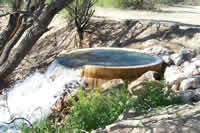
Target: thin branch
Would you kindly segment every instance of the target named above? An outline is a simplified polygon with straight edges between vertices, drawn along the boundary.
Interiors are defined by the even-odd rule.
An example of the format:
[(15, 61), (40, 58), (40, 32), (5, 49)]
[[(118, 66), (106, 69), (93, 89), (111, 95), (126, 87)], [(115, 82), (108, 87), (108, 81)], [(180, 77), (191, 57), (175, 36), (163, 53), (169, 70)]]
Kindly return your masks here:
[(33, 124), (28, 120), (22, 117), (18, 117), (20, 118), (15, 118), (11, 121), (7, 123), (4, 123), (8, 125), (9, 125), (13, 123), (18, 120), (22, 120), (26, 122), (30, 125), (32, 129), (32, 133), (35, 133)]

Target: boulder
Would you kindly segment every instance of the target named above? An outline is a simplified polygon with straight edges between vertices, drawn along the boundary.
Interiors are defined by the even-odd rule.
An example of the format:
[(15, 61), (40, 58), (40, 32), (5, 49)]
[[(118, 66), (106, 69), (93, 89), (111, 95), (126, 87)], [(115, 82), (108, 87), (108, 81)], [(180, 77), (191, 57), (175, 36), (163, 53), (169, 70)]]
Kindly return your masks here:
[(193, 89), (200, 88), (200, 76), (196, 76), (196, 77), (189, 78), (182, 81), (180, 87), (180, 89), (185, 90), (189, 89)]
[(160, 78), (160, 74), (158, 72), (154, 71), (149, 71), (143, 74), (143, 75), (138, 78), (138, 80), (142, 81), (146, 80), (150, 81), (159, 80)]
[(182, 57), (180, 56), (181, 55), (176, 53), (171, 55), (171, 59), (173, 60), (174, 64), (178, 66), (182, 64), (183, 62), (184, 64), (184, 61)]
[(191, 63), (186, 61), (183, 65), (183, 71), (185, 75), (185, 76), (190, 77), (195, 76), (193, 75), (198, 75), (199, 74), (199, 70), (198, 66), (194, 63)]
[(182, 68), (181, 68), (178, 66), (172, 65), (174, 66), (167, 67), (164, 73), (165, 82), (169, 85), (171, 85), (171, 86), (175, 84), (178, 86), (180, 85), (181, 81), (182, 81), (187, 78), (185, 74), (183, 73)]
[(120, 88), (124, 86), (125, 85), (125, 81), (121, 79), (115, 79), (108, 81), (102, 84), (101, 87), (102, 90), (106, 90), (110, 88)]
[(136, 80), (132, 82), (128, 85), (128, 90), (131, 94), (136, 93), (138, 93), (142, 91), (146, 91), (145, 90), (143, 83), (145, 82), (140, 80)]
[(130, 93), (134, 93), (144, 91), (145, 89), (143, 85), (144, 82), (147, 81), (155, 81), (160, 79), (160, 74), (157, 72), (153, 71), (149, 71), (145, 73), (136, 80), (132, 82), (128, 85), (128, 89)]
[(191, 90), (187, 90), (181, 91), (179, 92), (180, 96), (184, 97), (183, 98), (184, 103), (196, 102), (200, 101), (200, 87), (199, 89)]
[(171, 55), (171, 59), (172, 59), (175, 65), (179, 66), (185, 62), (186, 61), (190, 61), (192, 59), (193, 55), (192, 51), (188, 49), (185, 48), (178, 53), (176, 53)]
[(193, 88), (192, 86), (195, 86), (193, 84), (195, 83), (195, 79), (193, 78), (188, 78), (190, 79), (185, 79), (181, 82), (180, 87), (181, 90), (185, 90)]

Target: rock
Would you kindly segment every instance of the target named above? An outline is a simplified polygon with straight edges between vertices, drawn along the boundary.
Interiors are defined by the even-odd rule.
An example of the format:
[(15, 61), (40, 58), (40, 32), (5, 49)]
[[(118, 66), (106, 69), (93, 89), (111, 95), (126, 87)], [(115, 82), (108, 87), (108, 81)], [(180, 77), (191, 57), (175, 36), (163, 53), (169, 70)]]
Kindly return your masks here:
[(173, 60), (174, 64), (178, 66), (182, 64), (184, 62), (183, 58), (178, 54), (176, 53), (171, 55), (171, 59)]
[(157, 55), (159, 56), (170, 55), (174, 52), (173, 51), (167, 48), (166, 48), (159, 46), (155, 46), (153, 47), (144, 49), (144, 53), (145, 52)]
[(199, 88), (200, 88), (200, 76), (196, 76), (196, 77), (189, 78), (182, 81), (180, 87), (182, 90), (192, 89)]
[(200, 101), (200, 87), (199, 89), (193, 90), (187, 90), (181, 91), (179, 92), (180, 96), (184, 97), (183, 98), (184, 103), (196, 102)]
[(159, 80), (160, 78), (160, 74), (157, 72), (153, 71), (149, 71), (143, 74), (143, 75), (138, 78), (138, 80), (142, 81), (146, 80), (150, 81)]
[(125, 85), (125, 81), (121, 79), (115, 79), (111, 80), (102, 84), (101, 87), (102, 90), (106, 90), (110, 88), (120, 88), (124, 86)]
[(164, 63), (169, 66), (170, 65), (174, 64), (173, 63), (173, 61), (169, 55), (165, 55), (160, 57), (162, 58)]
[(128, 85), (128, 90), (131, 94), (136, 93), (138, 93), (142, 91), (145, 91), (144, 84), (143, 86), (144, 81), (136, 80), (132, 82)]
[(143, 82), (148, 81), (155, 81), (160, 79), (160, 74), (157, 72), (153, 71), (149, 71), (145, 73), (136, 80), (132, 82), (128, 85), (128, 89), (130, 93), (141, 92), (139, 91), (144, 91), (145, 89), (143, 85)]
[(164, 73), (165, 82), (169, 85), (174, 85), (175, 83), (178, 87), (180, 85), (181, 81), (182, 81), (187, 78), (180, 67), (173, 65), (174, 66), (167, 67)]
[(171, 59), (172, 59), (175, 65), (179, 66), (185, 62), (186, 61), (190, 61), (191, 60), (193, 55), (191, 51), (188, 49), (184, 48), (184, 49), (179, 52), (181, 53), (176, 53), (171, 55)]
[(192, 87), (195, 82), (195, 79), (193, 78), (188, 78), (190, 79), (186, 79), (181, 82), (180, 87), (181, 90), (185, 90), (193, 88), (194, 87)]
[(185, 62), (183, 65), (183, 71), (185, 75), (185, 76), (190, 77), (195, 76), (193, 75), (198, 75), (199, 73), (199, 71), (198, 66), (193, 63)]

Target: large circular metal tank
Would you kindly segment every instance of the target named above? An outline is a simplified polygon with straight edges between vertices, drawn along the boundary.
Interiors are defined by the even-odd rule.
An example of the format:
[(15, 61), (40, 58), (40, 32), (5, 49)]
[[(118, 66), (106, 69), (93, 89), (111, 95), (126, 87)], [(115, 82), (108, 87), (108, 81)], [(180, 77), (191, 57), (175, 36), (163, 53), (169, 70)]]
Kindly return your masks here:
[(124, 48), (89, 48), (87, 49), (83, 49), (77, 50), (70, 52), (64, 56), (63, 56), (61, 60), (63, 60), (62, 64), (68, 67), (75, 68), (80, 68), (82, 69), (81, 74), (81, 76), (85, 78), (85, 82), (87, 82), (88, 83), (90, 87), (97, 87), (99, 86), (106, 81), (113, 79), (117, 79), (132, 80), (136, 79), (144, 73), (150, 70), (160, 72), (161, 68), (162, 60), (160, 57), (153, 55), (144, 53), (137, 50)]

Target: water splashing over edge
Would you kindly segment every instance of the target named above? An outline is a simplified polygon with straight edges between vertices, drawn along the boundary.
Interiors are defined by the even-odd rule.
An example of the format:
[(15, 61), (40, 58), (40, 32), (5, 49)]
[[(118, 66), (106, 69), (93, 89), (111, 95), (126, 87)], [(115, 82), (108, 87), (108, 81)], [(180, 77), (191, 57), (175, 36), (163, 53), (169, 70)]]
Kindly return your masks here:
[[(10, 88), (8, 93), (1, 96), (0, 97), (0, 132), (2, 132), (9, 126), (5, 124), (5, 123), (16, 117), (21, 117), (25, 118), (30, 121), (33, 122), (42, 118), (46, 116), (51, 112), (51, 108), (62, 94), (67, 92), (68, 93), (72, 92), (76, 87), (76, 85), (73, 85), (69, 87), (70, 86), (66, 84), (80, 83), (79, 84), (83, 83), (81, 78), (80, 75), (80, 70), (78, 69), (73, 69), (65, 67), (59, 64), (59, 62), (55, 60), (49, 67), (47, 71), (43, 74), (37, 72), (28, 77), (22, 82), (17, 83), (13, 88)], [(65, 86), (67, 85), (68, 87)]]

